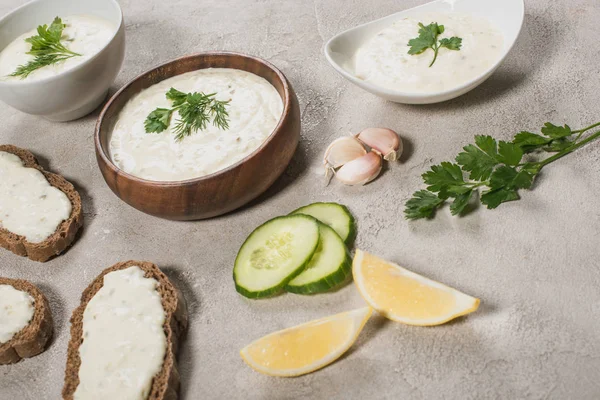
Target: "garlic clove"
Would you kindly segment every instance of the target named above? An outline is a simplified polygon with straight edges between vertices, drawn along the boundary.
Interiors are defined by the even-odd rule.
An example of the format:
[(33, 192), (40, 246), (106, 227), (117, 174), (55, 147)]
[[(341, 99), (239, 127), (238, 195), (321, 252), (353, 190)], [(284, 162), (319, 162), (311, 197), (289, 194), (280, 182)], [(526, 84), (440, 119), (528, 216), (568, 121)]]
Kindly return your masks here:
[(399, 136), (395, 131), (385, 128), (368, 128), (361, 131), (357, 136), (356, 134), (357, 139), (379, 153), (383, 155), (385, 160), (390, 161), (396, 161), (401, 155), (403, 151), (403, 143)]
[(363, 145), (353, 137), (340, 137), (330, 144), (325, 153), (324, 162), (326, 168), (338, 168), (349, 162), (365, 155), (367, 152)]
[(380, 154), (375, 152), (370, 152), (361, 157), (347, 163), (342, 166), (335, 174), (336, 179), (347, 185), (363, 185), (371, 181), (377, 177), (381, 171), (382, 167), (382, 158)]

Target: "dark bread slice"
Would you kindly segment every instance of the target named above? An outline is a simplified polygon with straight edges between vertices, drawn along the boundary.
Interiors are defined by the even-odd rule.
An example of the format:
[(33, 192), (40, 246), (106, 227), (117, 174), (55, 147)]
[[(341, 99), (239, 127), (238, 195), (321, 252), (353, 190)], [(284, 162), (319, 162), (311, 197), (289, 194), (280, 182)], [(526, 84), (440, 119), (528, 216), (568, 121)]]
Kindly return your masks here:
[(26, 292), (34, 299), (34, 313), (32, 319), (28, 325), (18, 332), (7, 342), (0, 345), (0, 365), (5, 364), (9, 364), (17, 362), (23, 358), (28, 358), (39, 354), (44, 351), (52, 336), (53, 332), (53, 321), (48, 301), (41, 291), (35, 286), (28, 281), (5, 278), (0, 277), (0, 285), (9, 285), (18, 290)]
[(29, 151), (10, 145), (0, 145), (0, 151), (10, 153), (19, 157), (23, 162), (25, 167), (34, 168), (42, 172), (50, 184), (66, 194), (72, 204), (72, 209), (70, 217), (61, 223), (53, 234), (41, 243), (29, 243), (24, 236), (20, 236), (0, 227), (0, 247), (7, 249), (20, 256), (26, 256), (34, 261), (44, 262), (52, 257), (62, 253), (65, 249), (71, 245), (78, 231), (83, 226), (83, 217), (81, 199), (79, 194), (75, 189), (73, 185), (59, 175), (45, 171), (38, 163), (34, 155)]
[(163, 272), (154, 263), (138, 261), (127, 261), (118, 263), (104, 270), (83, 292), (80, 306), (75, 309), (71, 318), (71, 338), (69, 342), (65, 375), (65, 382), (62, 393), (63, 399), (72, 400), (76, 389), (79, 384), (79, 368), (81, 364), (79, 348), (83, 341), (83, 313), (88, 303), (103, 285), (103, 277), (108, 273), (134, 266), (138, 266), (145, 272), (144, 277), (153, 278), (159, 282), (157, 289), (161, 297), (162, 304), (165, 314), (164, 330), (167, 342), (166, 354), (161, 370), (153, 379), (148, 400), (168, 400), (177, 399), (180, 379), (176, 361), (176, 354), (181, 340), (187, 328), (188, 323), (186, 305), (182, 295)]

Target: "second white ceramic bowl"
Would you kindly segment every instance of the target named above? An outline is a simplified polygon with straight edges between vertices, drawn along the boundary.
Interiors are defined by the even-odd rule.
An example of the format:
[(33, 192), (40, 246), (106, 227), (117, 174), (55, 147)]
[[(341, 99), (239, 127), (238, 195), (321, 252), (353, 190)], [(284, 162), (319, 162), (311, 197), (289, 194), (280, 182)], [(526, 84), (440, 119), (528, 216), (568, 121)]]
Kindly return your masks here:
[(116, 27), (114, 35), (110, 41), (102, 50), (86, 61), (58, 75), (42, 79), (29, 81), (0, 81), (0, 100), (13, 107), (28, 114), (39, 115), (54, 121), (67, 121), (79, 118), (89, 113), (99, 106), (106, 97), (109, 88), (120, 71), (124, 57), (125, 47), (125, 32), (122, 12), (116, 0), (35, 0), (20, 7), (0, 19), (0, 49), (4, 48), (16, 38), (40, 25), (51, 21), (57, 16), (65, 17), (71, 15), (85, 14), (99, 17), (109, 21)]
[[(445, 101), (459, 96), (473, 89), (486, 80), (500, 65), (514, 45), (520, 33), (524, 18), (524, 4), (522, 0), (437, 0), (429, 3), (393, 14), (388, 16), (353, 28), (339, 34), (329, 40), (325, 47), (325, 56), (332, 66), (349, 81), (367, 91), (385, 99), (395, 102), (409, 104), (427, 104)], [(470, 14), (487, 18), (503, 33), (505, 44), (504, 52), (495, 64), (485, 72), (462, 85), (448, 90), (435, 93), (417, 93), (403, 92), (375, 85), (358, 78), (354, 73), (354, 55), (360, 46), (379, 32), (403, 17), (410, 16), (422, 12), (456, 12)]]

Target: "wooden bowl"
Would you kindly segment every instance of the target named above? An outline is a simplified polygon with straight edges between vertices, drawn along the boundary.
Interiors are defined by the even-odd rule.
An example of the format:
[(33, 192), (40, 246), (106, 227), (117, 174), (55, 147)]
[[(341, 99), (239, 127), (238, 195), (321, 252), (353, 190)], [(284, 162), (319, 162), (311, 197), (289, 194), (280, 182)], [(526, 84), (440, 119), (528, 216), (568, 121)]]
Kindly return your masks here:
[[(137, 77), (120, 89), (107, 103), (99, 116), (95, 130), (95, 145), (97, 161), (106, 183), (119, 198), (140, 211), (162, 218), (177, 220), (190, 220), (210, 218), (235, 210), (263, 193), (283, 172), (291, 160), (299, 140), (301, 124), (298, 100), (290, 84), (282, 73), (271, 64), (258, 58), (231, 52), (210, 52), (183, 57), (163, 64)], [(139, 178), (120, 170), (112, 161), (109, 154), (109, 143), (112, 129), (122, 108), (137, 93), (167, 78), (192, 71), (211, 67), (241, 69), (264, 78), (274, 86), (283, 100), (283, 114), (276, 128), (258, 149), (237, 163), (225, 169), (203, 177), (180, 181), (152, 181)]]

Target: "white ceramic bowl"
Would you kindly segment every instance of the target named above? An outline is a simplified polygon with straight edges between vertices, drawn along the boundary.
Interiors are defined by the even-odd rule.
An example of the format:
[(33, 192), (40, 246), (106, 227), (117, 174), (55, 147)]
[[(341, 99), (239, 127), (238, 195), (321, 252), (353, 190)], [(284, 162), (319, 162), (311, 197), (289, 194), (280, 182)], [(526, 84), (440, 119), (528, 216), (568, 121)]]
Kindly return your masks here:
[[(369, 92), (388, 100), (400, 103), (411, 104), (427, 104), (445, 101), (459, 96), (475, 88), (489, 77), (499, 66), (508, 54), (519, 36), (524, 18), (524, 5), (523, 0), (438, 0), (414, 8), (402, 11), (348, 30), (337, 35), (328, 41), (325, 47), (325, 56), (332, 66), (343, 76), (351, 82)], [(487, 18), (504, 34), (504, 50), (501, 56), (495, 64), (483, 73), (462, 85), (449, 90), (432, 93), (419, 93), (403, 92), (375, 85), (357, 78), (354, 73), (354, 56), (358, 48), (376, 34), (400, 19), (420, 12), (453, 12), (466, 13)]]
[(42, 24), (51, 22), (56, 16), (64, 17), (69, 15), (86, 14), (100, 17), (113, 23), (116, 28), (112, 39), (101, 51), (82, 63), (55, 76), (29, 81), (0, 81), (0, 100), (13, 107), (26, 113), (43, 116), (54, 121), (67, 121), (79, 118), (93, 111), (106, 97), (109, 88), (120, 70), (124, 58), (125, 44), (125, 33), (122, 12), (116, 0), (35, 0), (18, 8), (0, 19), (0, 49), (4, 48), (16, 38)]

